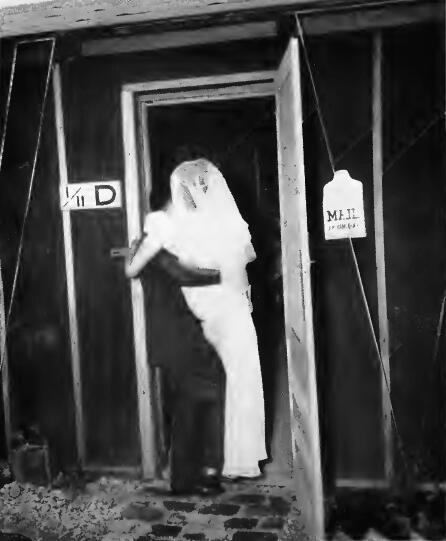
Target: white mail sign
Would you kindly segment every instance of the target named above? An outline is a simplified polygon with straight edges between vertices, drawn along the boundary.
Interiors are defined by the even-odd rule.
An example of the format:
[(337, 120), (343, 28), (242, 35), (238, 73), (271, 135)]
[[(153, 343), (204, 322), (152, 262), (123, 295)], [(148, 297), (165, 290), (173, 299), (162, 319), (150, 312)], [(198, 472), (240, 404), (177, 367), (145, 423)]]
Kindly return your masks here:
[(103, 182), (70, 183), (61, 189), (61, 209), (64, 211), (93, 209), (100, 209), (119, 208), (122, 206), (121, 181), (105, 181)]
[(363, 187), (361, 182), (356, 180), (352, 179), (346, 170), (335, 171), (333, 180), (329, 182), (324, 186), (323, 195), (323, 211), (325, 239), (330, 240), (346, 238), (355, 238), (366, 237), (365, 217), (363, 195)]

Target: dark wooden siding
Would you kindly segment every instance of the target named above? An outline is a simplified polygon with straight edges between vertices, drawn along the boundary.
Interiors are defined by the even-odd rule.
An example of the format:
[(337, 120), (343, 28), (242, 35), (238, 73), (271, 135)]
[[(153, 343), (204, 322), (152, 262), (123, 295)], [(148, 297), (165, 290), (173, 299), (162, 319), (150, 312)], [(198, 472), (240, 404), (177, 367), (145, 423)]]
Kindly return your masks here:
[(436, 329), (439, 320), (441, 304), (446, 285), (446, 209), (444, 112), (445, 107), (444, 68), (444, 28), (440, 25), (430, 25), (408, 30), (386, 32), (384, 40), (384, 169), (384, 219), (385, 223), (388, 312), (392, 350), (391, 364), (393, 401), (409, 469), (416, 477), (423, 480), (445, 479), (445, 398), (444, 327), (438, 359), (433, 359)]
[[(383, 474), (383, 442), (381, 426), (380, 369), (373, 347), (373, 341), (350, 248), (348, 241), (325, 241), (322, 220), (322, 187), (333, 177), (307, 68), (304, 64), (302, 70), (304, 85), (304, 144), (307, 180), (310, 240), (314, 262), (313, 273), (315, 316), (315, 336), (317, 356), (324, 465), (326, 475), (338, 478), (380, 478)], [(374, 240), (373, 193), (371, 127), (371, 41), (366, 34), (310, 39), (307, 44), (330, 147), (334, 157), (336, 169), (348, 169), (352, 177), (363, 182), (366, 217), (367, 238), (354, 240), (353, 243), (375, 330), (377, 329), (377, 300)]]
[[(384, 219), (392, 397), (401, 440), (396, 442), (394, 453), (397, 472), (401, 474), (406, 460), (409, 472), (420, 482), (444, 478), (444, 441), (445, 403), (444, 380), (444, 337), (437, 360), (433, 360), (435, 336), (445, 284), (445, 234), (444, 59), (443, 30), (441, 25), (429, 24), (407, 29), (395, 29), (384, 32), (383, 112), (384, 124)], [(314, 265), (313, 270), (316, 340), (320, 391), (323, 450), (326, 476), (341, 478), (379, 478), (383, 476), (383, 443), (381, 423), (381, 369), (374, 348), (349, 248), (347, 242), (324, 242), (321, 208), (322, 187), (331, 177), (331, 171), (306, 67), (302, 67), (305, 89), (304, 145), (307, 171), (309, 222)], [(363, 181), (366, 212), (367, 238), (353, 241), (375, 330), (378, 337), (374, 239), (371, 125), (371, 35), (346, 34), (333, 38), (315, 38), (307, 42), (329, 140), (336, 162), (336, 169), (348, 168), (353, 177)]]
[[(31, 205), (25, 231), (23, 253), (9, 329), (8, 342), (11, 384), (11, 401), (13, 428), (38, 423), (43, 434), (49, 441), (55, 468), (75, 463), (74, 423), (70, 356), (61, 216), (59, 211), (58, 170), (53, 102), (50, 92), (48, 101)], [(47, 44), (23, 46), (19, 51), (7, 132), (2, 172), (0, 176), (0, 252), (4, 273), (6, 304), (9, 302), (20, 233), (37, 137), (37, 129), (44, 88), (49, 49)], [(6, 53), (4, 57), (2, 102), (4, 106), (7, 79), (11, 56)]]

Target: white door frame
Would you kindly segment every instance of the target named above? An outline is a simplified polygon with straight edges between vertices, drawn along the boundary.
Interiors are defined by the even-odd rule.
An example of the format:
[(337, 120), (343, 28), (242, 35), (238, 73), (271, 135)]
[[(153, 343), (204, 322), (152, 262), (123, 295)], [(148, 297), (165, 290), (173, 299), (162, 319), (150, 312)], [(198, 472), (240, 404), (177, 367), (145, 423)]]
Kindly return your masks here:
[[(277, 100), (277, 71), (270, 71), (235, 74), (220, 76), (159, 81), (124, 85), (122, 89), (122, 110), (125, 164), (125, 187), (128, 233), (129, 244), (133, 239), (140, 237), (142, 223), (141, 210), (148, 208), (141, 204), (140, 196), (141, 188), (138, 177), (141, 168), (139, 164), (138, 149), (147, 151), (149, 134), (137, 133), (137, 126), (144, 126), (147, 132), (149, 125), (147, 120), (146, 109), (150, 107), (196, 102), (249, 98), (272, 96)], [(155, 428), (151, 410), (151, 391), (150, 374), (148, 370), (147, 345), (143, 292), (139, 280), (132, 280), (131, 288), (134, 328), (135, 358), (137, 378), (139, 415), (141, 439), (142, 469), (145, 476), (150, 477), (154, 475), (156, 467), (155, 458)], [(150, 160), (145, 155), (143, 163), (145, 181), (144, 194), (147, 199), (151, 189)], [(312, 314), (311, 293), (308, 297), (307, 313)], [(284, 297), (293, 293), (284, 289)], [(288, 379), (288, 386), (295, 384), (292, 379)], [(311, 351), (308, 357), (315, 359)], [(294, 393), (299, 393), (299, 389), (294, 389)], [(311, 345), (314, 338), (309, 338)]]

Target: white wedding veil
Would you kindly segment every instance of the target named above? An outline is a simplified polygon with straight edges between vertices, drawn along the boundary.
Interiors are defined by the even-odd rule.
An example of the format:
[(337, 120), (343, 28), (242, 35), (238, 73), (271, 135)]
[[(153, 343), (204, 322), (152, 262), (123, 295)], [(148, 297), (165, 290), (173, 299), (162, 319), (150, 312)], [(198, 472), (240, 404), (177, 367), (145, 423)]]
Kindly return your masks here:
[(206, 159), (202, 158), (196, 160), (183, 162), (174, 170), (171, 176), (171, 187), (172, 203), (171, 212), (179, 227), (183, 244), (190, 246), (194, 245), (196, 251), (222, 259), (231, 264), (228, 258), (238, 258), (240, 264), (245, 265), (253, 254), (253, 250), (248, 225), (241, 216), (236, 203), (222, 174), (216, 166)]

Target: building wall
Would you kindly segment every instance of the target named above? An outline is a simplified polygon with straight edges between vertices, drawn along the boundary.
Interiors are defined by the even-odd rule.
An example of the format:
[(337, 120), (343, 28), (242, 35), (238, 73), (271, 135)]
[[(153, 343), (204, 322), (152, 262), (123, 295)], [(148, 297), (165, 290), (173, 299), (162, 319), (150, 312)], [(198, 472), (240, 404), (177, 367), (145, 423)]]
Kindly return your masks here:
[[(444, 66), (444, 25), (433, 25), (387, 33), (384, 40), (384, 161), (385, 165), (384, 186), (384, 217), (386, 240), (386, 257), (388, 313), (392, 351), (391, 363), (394, 406), (409, 469), (419, 478), (426, 480), (445, 478), (445, 440), (443, 436), (445, 424), (445, 328), (443, 324), (438, 356), (434, 359), (436, 333), (445, 286), (446, 272), (445, 245), (446, 241), (445, 143), (444, 118), (445, 103)], [(403, 463), (399, 448), (394, 450), (398, 463)]]
[[(444, 206), (444, 136), (440, 121), (417, 146), (408, 144), (420, 128), (444, 108), (444, 66), (443, 39), (438, 26), (432, 25), (407, 32), (386, 31), (384, 42), (385, 160), (397, 160), (384, 177), (387, 284), (391, 338), (391, 373), (395, 411), (404, 447), (412, 458), (410, 465), (420, 481), (444, 476), (438, 439), (444, 422), (444, 393), (439, 384), (442, 376), (441, 361), (430, 361), (443, 284)], [(304, 102), (304, 143), (308, 197), (309, 227), (313, 266), (316, 347), (325, 477), (382, 479), (384, 458), (381, 419), (381, 375), (349, 247), (345, 242), (325, 243), (322, 235), (321, 192), (331, 173), (306, 66), (302, 67)], [(9, 338), (14, 425), (39, 421), (61, 464), (72, 464), (75, 460), (73, 404), (64, 266), (53, 105), (49, 100), (34, 191)], [(125, 209), (72, 213), (72, 227), (87, 454), (89, 464), (138, 465), (140, 460), (129, 285), (123, 274), (122, 261), (110, 259), (110, 248), (127, 245)], [(61, 61), (69, 182), (124, 179), (121, 127), (120, 90), (123, 83), (275, 68), (283, 45), (268, 43), (226, 45), (93, 58), (75, 57)], [(313, 38), (307, 42), (329, 140), (338, 168), (347, 168), (364, 186), (368, 237), (353, 241), (374, 327), (378, 333), (373, 207), (371, 124), (371, 37), (366, 33)], [(37, 124), (36, 108), (42, 98), (43, 54), (35, 67), (18, 66), (0, 185), (0, 251), (5, 268), (6, 297), (10, 288)], [(3, 100), (9, 68), (7, 61), (3, 76)], [(401, 455), (396, 451), (396, 465), (402, 465)]]

